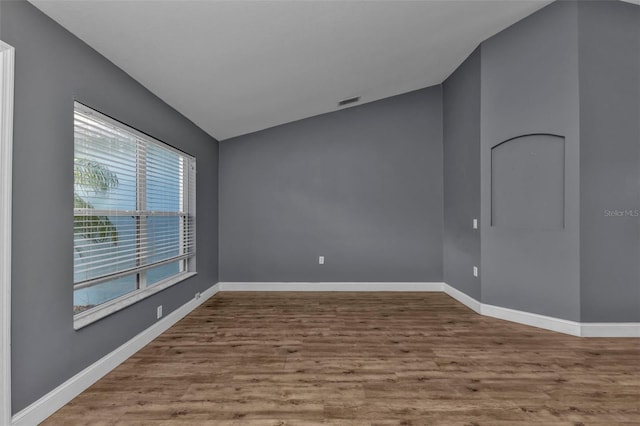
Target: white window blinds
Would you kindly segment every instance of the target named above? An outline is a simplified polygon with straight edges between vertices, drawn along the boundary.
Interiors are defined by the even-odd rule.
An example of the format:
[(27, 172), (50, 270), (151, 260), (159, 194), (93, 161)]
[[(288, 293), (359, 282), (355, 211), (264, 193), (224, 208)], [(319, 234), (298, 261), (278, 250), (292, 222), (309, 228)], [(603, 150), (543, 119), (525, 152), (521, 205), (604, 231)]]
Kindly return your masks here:
[(189, 259), (195, 255), (195, 159), (129, 127), (76, 102), (74, 117), (74, 312), (79, 313), (109, 301), (156, 284), (189, 270)]

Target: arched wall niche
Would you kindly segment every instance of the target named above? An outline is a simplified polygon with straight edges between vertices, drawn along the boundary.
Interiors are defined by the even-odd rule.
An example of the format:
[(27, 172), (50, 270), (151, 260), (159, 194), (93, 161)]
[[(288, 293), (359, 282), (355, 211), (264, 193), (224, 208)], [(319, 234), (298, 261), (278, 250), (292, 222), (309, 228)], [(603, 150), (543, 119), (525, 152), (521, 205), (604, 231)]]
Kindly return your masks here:
[(511, 229), (546, 230), (561, 229), (565, 226), (565, 138), (559, 135), (540, 133), (517, 136), (491, 147), (491, 226)]

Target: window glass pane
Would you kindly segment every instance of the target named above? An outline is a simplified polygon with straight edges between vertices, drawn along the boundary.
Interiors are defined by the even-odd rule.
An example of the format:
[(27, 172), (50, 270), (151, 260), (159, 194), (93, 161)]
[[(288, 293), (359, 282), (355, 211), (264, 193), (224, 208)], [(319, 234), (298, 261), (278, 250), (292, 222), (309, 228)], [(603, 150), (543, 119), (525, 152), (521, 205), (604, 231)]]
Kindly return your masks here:
[(91, 120), (80, 114), (76, 114), (74, 172), (74, 178), (75, 208), (92, 208), (106, 210), (135, 210), (136, 204), (136, 150), (137, 145), (135, 137), (125, 132), (110, 128), (96, 120)]
[(74, 282), (76, 283), (103, 276), (136, 267), (136, 219), (131, 216), (97, 216), (87, 215), (74, 217)]
[(146, 244), (147, 253), (146, 264), (149, 264), (172, 258), (180, 255), (180, 228), (181, 218), (177, 216), (149, 216), (147, 219), (147, 246)]
[(182, 191), (183, 162), (180, 155), (172, 150), (166, 149), (154, 144), (150, 144), (147, 148), (146, 155), (146, 187), (147, 205), (146, 210), (164, 212), (177, 212), (182, 211)]
[(169, 263), (158, 267), (152, 268), (147, 271), (147, 285), (151, 285), (155, 284), (180, 272), (180, 265), (182, 261), (177, 261), (175, 262)]
[[(193, 255), (195, 250), (195, 159), (133, 129), (76, 102), (74, 117), (74, 312), (79, 313), (135, 290), (161, 282), (186, 270), (186, 261), (174, 259), (185, 254)], [(163, 261), (172, 263), (155, 266)]]
[(81, 289), (74, 290), (74, 315), (96, 306), (136, 290), (137, 286), (136, 274), (128, 276), (105, 282), (97, 284), (93, 286)]

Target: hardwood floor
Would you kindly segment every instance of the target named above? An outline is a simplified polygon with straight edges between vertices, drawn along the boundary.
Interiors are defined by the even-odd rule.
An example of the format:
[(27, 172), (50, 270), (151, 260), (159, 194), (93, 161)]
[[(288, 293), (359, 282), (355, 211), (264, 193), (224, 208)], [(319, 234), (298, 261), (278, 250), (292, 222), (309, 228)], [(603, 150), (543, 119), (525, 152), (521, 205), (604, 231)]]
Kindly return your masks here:
[(481, 316), (442, 293), (219, 293), (48, 419), (46, 425), (405, 425), (503, 425), (526, 424), (555, 425), (640, 425), (640, 339), (578, 338)]

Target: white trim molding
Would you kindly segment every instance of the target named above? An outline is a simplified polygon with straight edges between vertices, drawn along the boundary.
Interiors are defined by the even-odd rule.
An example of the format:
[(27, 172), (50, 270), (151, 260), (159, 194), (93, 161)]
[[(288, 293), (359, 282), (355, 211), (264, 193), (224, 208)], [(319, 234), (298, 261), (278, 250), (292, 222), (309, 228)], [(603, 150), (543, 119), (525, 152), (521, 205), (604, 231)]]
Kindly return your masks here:
[(11, 233), (12, 220), (11, 216), (12, 204), (12, 166), (14, 87), (14, 63), (15, 49), (0, 40), (0, 358), (0, 424), (9, 424), (11, 417), (11, 366), (10, 362), (11, 352)]
[(78, 330), (98, 320), (125, 308), (137, 302), (198, 274), (195, 272), (185, 272), (171, 277), (151, 286), (132, 292), (101, 305), (94, 309), (78, 314), (74, 316), (74, 329)]
[(448, 295), (471, 309), (477, 313), (481, 315), (482, 304), (478, 301), (465, 293), (447, 284), (443, 284), (443, 291)]
[(443, 292), (471, 309), (478, 314), (557, 332), (582, 337), (640, 337), (640, 323), (583, 323), (482, 303), (463, 292), (443, 282), (220, 282), (220, 291), (273, 292), (287, 291), (326, 292)]
[(505, 320), (521, 324), (535, 327), (576, 336), (581, 336), (581, 323), (547, 316), (528, 312), (511, 309), (487, 304), (481, 304), (481, 313), (482, 315)]
[(581, 337), (633, 337), (640, 338), (640, 323), (581, 323)]
[(220, 282), (220, 291), (442, 291), (443, 282), (397, 282), (393, 283), (377, 282)]
[(441, 292), (443, 288), (444, 283), (440, 282), (220, 282), (221, 291), (292, 291), (296, 292), (300, 291), (309, 292), (418, 292), (422, 291), (433, 292)]
[(38, 424), (44, 420), (134, 354), (218, 292), (220, 288), (219, 284), (215, 284), (174, 311), (99, 360), (75, 375), (50, 392), (19, 412), (12, 418), (11, 425), (28, 426)]
[(525, 325), (562, 333), (580, 337), (640, 337), (640, 323), (582, 323), (528, 312), (486, 304), (482, 303), (449, 285), (445, 283), (443, 286), (443, 291), (452, 297), (476, 312), (483, 315)]

